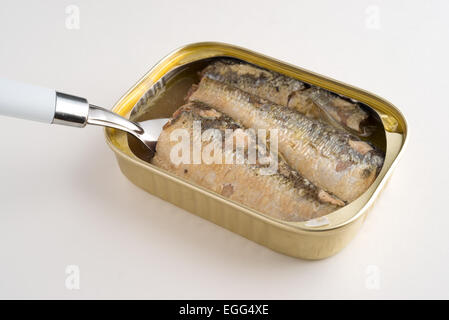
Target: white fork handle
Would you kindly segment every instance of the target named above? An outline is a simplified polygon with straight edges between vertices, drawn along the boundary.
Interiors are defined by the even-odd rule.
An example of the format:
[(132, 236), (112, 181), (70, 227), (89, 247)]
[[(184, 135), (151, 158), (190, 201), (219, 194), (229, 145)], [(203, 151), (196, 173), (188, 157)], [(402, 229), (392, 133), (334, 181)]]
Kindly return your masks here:
[(48, 123), (55, 123), (80, 127), (84, 127), (87, 120), (89, 109), (89, 105), (86, 99), (57, 92), (55, 90), (11, 80), (0, 78), (0, 115), (13, 117), (41, 122)]

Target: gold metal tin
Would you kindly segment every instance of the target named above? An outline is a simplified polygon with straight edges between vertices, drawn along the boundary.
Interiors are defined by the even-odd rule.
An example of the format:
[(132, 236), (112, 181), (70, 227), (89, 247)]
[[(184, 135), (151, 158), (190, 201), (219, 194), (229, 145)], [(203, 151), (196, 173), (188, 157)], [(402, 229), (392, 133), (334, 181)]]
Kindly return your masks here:
[[(106, 129), (106, 140), (116, 156), (120, 169), (129, 180), (146, 191), (175, 205), (273, 250), (291, 256), (306, 259), (322, 259), (333, 255), (346, 246), (360, 228), (375, 200), (385, 185), (397, 163), (407, 141), (408, 129), (405, 118), (395, 106), (381, 98), (365, 91), (340, 82), (236, 46), (218, 43), (205, 42), (187, 45), (169, 54), (157, 64), (116, 103), (113, 111), (127, 118), (135, 104), (157, 81), (173, 68), (202, 59), (225, 56), (240, 59), (346, 96), (367, 104), (379, 113), (385, 128), (387, 145), (384, 166), (372, 186), (359, 198), (348, 205), (316, 221), (302, 222), (288, 222), (269, 217), (174, 175), (137, 158), (129, 148), (126, 133), (112, 129)], [(170, 117), (171, 113), (162, 116)]]

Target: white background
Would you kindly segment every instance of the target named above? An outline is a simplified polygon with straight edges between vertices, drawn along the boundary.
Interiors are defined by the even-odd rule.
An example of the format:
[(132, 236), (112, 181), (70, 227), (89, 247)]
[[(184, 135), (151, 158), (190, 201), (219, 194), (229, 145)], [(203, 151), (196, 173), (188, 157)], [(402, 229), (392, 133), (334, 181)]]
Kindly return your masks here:
[[(122, 175), (99, 127), (80, 129), (48, 125), (0, 117), (0, 298), (7, 298), (286, 298), (449, 298), (448, 125), (449, 6), (447, 1), (192, 1), (10, 1), (0, 0), (0, 76), (30, 82), (88, 98), (90, 102), (109, 108), (158, 60), (179, 46), (196, 41), (220, 41), (242, 46), (371, 91), (389, 100), (405, 113), (411, 130), (410, 143), (390, 182), (357, 237), (337, 256), (316, 262), (303, 261), (276, 253), (173, 206), (138, 189)], [(68, 290), (65, 285), (67, 264), (80, 267), (80, 290)], [(76, 4), (80, 10), (80, 29), (66, 28), (66, 6)]]

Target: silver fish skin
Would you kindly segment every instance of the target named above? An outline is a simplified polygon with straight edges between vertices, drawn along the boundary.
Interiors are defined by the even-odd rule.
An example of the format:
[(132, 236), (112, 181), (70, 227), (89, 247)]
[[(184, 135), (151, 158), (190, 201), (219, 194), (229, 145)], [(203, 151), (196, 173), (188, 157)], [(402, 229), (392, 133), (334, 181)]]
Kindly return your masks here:
[[(232, 129), (235, 134), (243, 134), (243, 127), (222, 113), (203, 104), (197, 103), (188, 103), (177, 110), (169, 124), (166, 125), (157, 142), (156, 151), (151, 163), (178, 176), (217, 193), (224, 197), (247, 206), (271, 217), (287, 221), (303, 221), (322, 216), (332, 212), (342, 206), (344, 202), (327, 192), (317, 187), (288, 166), (283, 160), (279, 158), (278, 171), (270, 175), (261, 175), (260, 173), (264, 166), (257, 163), (250, 163), (246, 160), (241, 164), (234, 163), (226, 164), (224, 160), (222, 163), (173, 163), (170, 156), (171, 151), (178, 142), (171, 139), (171, 133), (178, 129), (187, 130), (193, 138), (193, 121), (200, 121), (203, 129), (217, 129), (224, 135), (226, 129)], [(214, 137), (207, 143), (216, 143), (223, 147), (221, 138)], [(236, 147), (227, 150), (236, 157)], [(230, 155), (223, 152), (223, 158)]]
[(372, 126), (369, 125), (369, 114), (365, 111), (356, 103), (323, 89), (309, 85), (303, 82), (275, 72), (263, 69), (247, 63), (231, 61), (232, 60), (219, 60), (206, 67), (202, 72), (203, 76), (235, 86), (240, 89), (249, 93), (256, 95), (280, 105), (295, 109), (310, 118), (323, 120), (337, 127), (339, 127), (361, 136), (369, 136), (372, 132)]
[(222, 82), (214, 80), (208, 77), (203, 77), (195, 91), (189, 97), (190, 101), (196, 101), (205, 103), (220, 111), (249, 128), (270, 130), (277, 129), (279, 133), (279, 151), (289, 165), (317, 186), (335, 195), (342, 200), (351, 202), (365, 192), (375, 179), (383, 164), (383, 155), (372, 146), (347, 132), (320, 121), (310, 119), (294, 109), (286, 108)]

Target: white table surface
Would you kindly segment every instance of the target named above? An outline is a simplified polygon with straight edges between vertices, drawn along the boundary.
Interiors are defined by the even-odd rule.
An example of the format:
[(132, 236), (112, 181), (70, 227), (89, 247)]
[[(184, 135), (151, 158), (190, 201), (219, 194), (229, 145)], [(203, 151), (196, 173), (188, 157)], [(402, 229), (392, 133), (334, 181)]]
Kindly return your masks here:
[[(303, 261), (276, 253), (150, 195), (130, 183), (122, 174), (98, 127), (79, 129), (48, 125), (0, 117), (0, 298), (260, 298), (267, 299), (338, 298), (449, 298), (448, 127), (449, 4), (444, 1), (260, 1), (18, 1), (0, 0), (0, 76), (42, 85), (88, 98), (90, 102), (109, 108), (151, 67), (168, 52), (184, 44), (201, 41), (220, 41), (239, 45), (374, 92), (398, 106), (407, 117), (411, 131), (410, 143), (390, 182), (357, 237), (337, 256), (316, 262)], [(66, 287), (67, 265), (79, 266), (79, 289)], [(66, 9), (70, 4), (79, 7), (79, 29), (74, 29)]]

